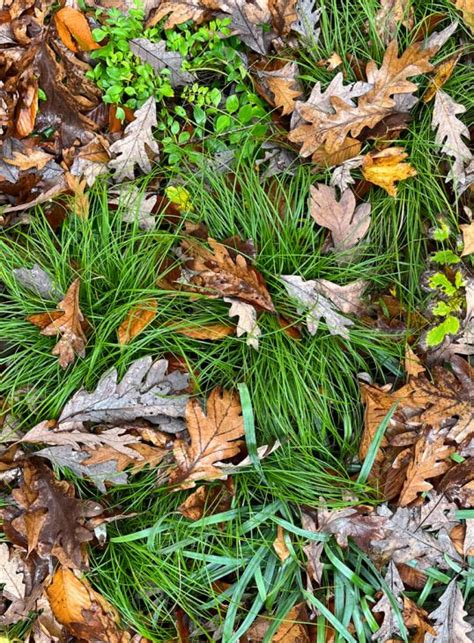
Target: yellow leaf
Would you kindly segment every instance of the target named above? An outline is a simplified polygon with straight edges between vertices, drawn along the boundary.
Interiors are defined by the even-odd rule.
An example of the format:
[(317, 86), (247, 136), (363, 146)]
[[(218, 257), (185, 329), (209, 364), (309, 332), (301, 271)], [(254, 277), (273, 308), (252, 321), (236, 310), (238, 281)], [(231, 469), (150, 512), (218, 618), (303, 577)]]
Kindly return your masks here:
[(218, 340), (233, 334), (236, 330), (234, 326), (216, 323), (212, 324), (202, 325), (195, 325), (179, 326), (174, 329), (176, 333), (195, 339), (204, 340)]
[(152, 298), (139, 304), (131, 309), (124, 320), (120, 325), (117, 331), (119, 343), (123, 345), (127, 344), (139, 334), (143, 331), (146, 326), (154, 319), (157, 313), (157, 300)]
[(54, 19), (57, 31), (60, 38), (67, 48), (74, 52), (83, 51), (88, 51), (99, 48), (99, 45), (93, 40), (92, 33), (86, 18), (80, 11), (71, 7), (63, 7), (54, 15)]
[(286, 544), (285, 539), (285, 533), (281, 525), (278, 525), (277, 530), (277, 536), (273, 543), (273, 547), (279, 558), (283, 562), (290, 556), (290, 552)]
[(423, 102), (427, 103), (432, 100), (436, 93), (447, 81), (451, 76), (454, 69), (460, 57), (459, 53), (450, 57), (438, 65), (434, 77), (432, 78), (423, 98)]
[(474, 252), (474, 221), (472, 221), (468, 224), (464, 224), (460, 225), (463, 237), (463, 250), (461, 256), (465, 256), (469, 255)]
[(180, 211), (184, 211), (193, 212), (194, 210), (191, 200), (191, 196), (187, 189), (182, 186), (169, 186), (165, 189), (165, 193), (167, 197), (171, 202), (177, 206)]
[(470, 28), (474, 34), (474, 0), (455, 0), (455, 5), (458, 10), (462, 13), (463, 20)]
[(394, 183), (416, 175), (416, 170), (408, 163), (402, 162), (407, 156), (402, 147), (392, 147), (379, 152), (367, 154), (364, 158), (362, 169), (363, 176), (368, 181), (385, 189), (390, 196), (396, 196), (397, 191)]

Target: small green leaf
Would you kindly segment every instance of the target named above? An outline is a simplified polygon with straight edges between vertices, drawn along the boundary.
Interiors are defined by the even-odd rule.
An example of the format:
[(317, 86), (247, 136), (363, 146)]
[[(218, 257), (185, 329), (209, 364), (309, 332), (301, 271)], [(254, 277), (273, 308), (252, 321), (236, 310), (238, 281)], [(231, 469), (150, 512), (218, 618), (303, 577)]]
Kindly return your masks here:
[(216, 133), (220, 133), (228, 129), (231, 124), (231, 119), (229, 116), (225, 115), (220, 115), (216, 120), (215, 124), (215, 128), (214, 128)]
[(238, 110), (239, 106), (239, 100), (238, 96), (234, 94), (234, 95), (228, 97), (226, 101), (226, 109), (230, 114), (234, 113)]
[(442, 265), (452, 265), (460, 262), (461, 261), (460, 257), (456, 255), (453, 251), (449, 250), (444, 250), (436, 252), (432, 256), (432, 261), (433, 261)]
[(125, 112), (123, 108), (119, 106), (116, 108), (116, 112), (115, 115), (118, 120), (123, 121), (125, 118)]
[(459, 331), (460, 325), (459, 319), (453, 316), (448, 316), (442, 323), (434, 327), (427, 333), (426, 340), (427, 347), (435, 347), (442, 343), (446, 336), (451, 334), (454, 335)]
[(107, 32), (102, 29), (98, 28), (92, 30), (92, 35), (95, 41), (99, 43), (107, 37)]
[(434, 290), (439, 290), (448, 296), (452, 296), (456, 294), (457, 289), (449, 280), (443, 273), (437, 272), (429, 278), (428, 283), (430, 288)]

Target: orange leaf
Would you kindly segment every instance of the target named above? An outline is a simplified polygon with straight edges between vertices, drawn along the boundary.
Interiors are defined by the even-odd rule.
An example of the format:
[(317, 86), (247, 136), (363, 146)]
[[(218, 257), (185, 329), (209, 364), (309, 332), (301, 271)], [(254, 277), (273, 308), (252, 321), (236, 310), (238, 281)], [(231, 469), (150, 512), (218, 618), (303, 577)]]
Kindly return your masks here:
[(89, 25), (84, 15), (79, 11), (70, 7), (64, 7), (55, 14), (54, 19), (59, 36), (64, 44), (73, 52), (84, 51), (89, 51), (100, 47), (93, 39)]
[(277, 530), (277, 536), (273, 543), (273, 547), (279, 558), (283, 562), (290, 556), (290, 552), (285, 541), (285, 533), (281, 525), (278, 525)]
[(235, 333), (235, 327), (228, 325), (215, 323), (211, 324), (196, 326), (181, 326), (174, 329), (177, 333), (194, 339), (207, 340), (218, 340)]
[(432, 100), (436, 93), (447, 81), (451, 76), (456, 65), (460, 57), (460, 53), (457, 53), (447, 59), (438, 65), (436, 69), (436, 72), (429, 85), (422, 100), (426, 103)]
[(34, 128), (38, 106), (38, 85), (37, 81), (33, 81), (32, 83), (27, 85), (18, 102), (16, 117), (16, 129), (17, 133), (20, 138), (30, 135)]
[(139, 334), (143, 331), (146, 326), (154, 319), (157, 313), (157, 300), (152, 298), (139, 304), (131, 309), (124, 320), (120, 325), (117, 331), (119, 343), (123, 345), (127, 344)]

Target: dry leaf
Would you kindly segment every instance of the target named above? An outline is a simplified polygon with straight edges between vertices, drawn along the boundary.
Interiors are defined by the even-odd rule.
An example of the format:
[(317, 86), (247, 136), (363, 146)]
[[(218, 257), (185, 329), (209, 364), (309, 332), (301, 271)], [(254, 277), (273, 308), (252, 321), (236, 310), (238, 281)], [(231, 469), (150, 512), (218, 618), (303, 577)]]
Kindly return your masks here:
[(202, 480), (225, 479), (226, 474), (214, 464), (233, 457), (239, 453), (244, 433), (242, 411), (238, 394), (234, 392), (223, 391), (219, 388), (215, 388), (208, 397), (205, 415), (198, 400), (189, 400), (186, 410), (186, 421), (190, 439), (190, 443), (183, 439), (176, 440), (173, 449), (177, 467), (172, 470), (170, 477), (170, 484), (178, 484), (180, 488), (187, 488), (195, 486), (195, 480)]
[(469, 27), (474, 34), (474, 4), (473, 0), (454, 0), (456, 8), (461, 11), (463, 20)]
[(298, 19), (298, 14), (297, 10), (298, 0), (268, 0), (268, 4), (271, 16), (272, 25), (277, 34), (281, 36), (287, 36)]
[(3, 528), (9, 540), (27, 551), (29, 556), (35, 551), (38, 556), (47, 560), (55, 556), (65, 567), (80, 568), (85, 565), (86, 559), (83, 544), (91, 540), (95, 534), (86, 527), (86, 518), (96, 516), (102, 513), (102, 508), (97, 502), (87, 502), (74, 498), (74, 486), (66, 481), (58, 481), (48, 467), (40, 461), (25, 461), (22, 468), (22, 480), (19, 488), (11, 492), (15, 502), (5, 511)]
[(1, 591), (2, 598), (12, 602), (0, 617), (0, 624), (4, 626), (11, 624), (28, 617), (28, 610), (25, 604), (26, 587), (24, 577), (24, 569), (23, 562), (17, 552), (5, 543), (0, 543), (0, 585), (4, 585)]
[(125, 129), (123, 137), (110, 146), (110, 153), (116, 156), (109, 163), (109, 167), (115, 171), (114, 180), (120, 181), (126, 178), (133, 179), (135, 174), (135, 165), (139, 166), (143, 172), (149, 173), (152, 168), (148, 154), (148, 150), (157, 159), (160, 150), (154, 138), (152, 128), (157, 126), (155, 97), (151, 96), (140, 108), (135, 111), (135, 118)]
[(12, 274), (16, 282), (28, 290), (29, 290), (38, 295), (44, 299), (56, 301), (63, 297), (61, 291), (57, 288), (49, 274), (43, 270), (40, 265), (35, 263), (31, 269), (23, 268), (13, 269)]
[[(300, 603), (292, 608), (286, 615), (271, 638), (272, 643), (310, 643), (311, 640), (308, 626), (309, 620), (304, 603)], [(244, 636), (243, 643), (262, 643), (269, 628), (273, 621), (273, 619), (262, 616), (258, 616), (253, 623)]]
[(322, 184), (318, 184), (310, 187), (310, 214), (318, 224), (330, 230), (335, 250), (339, 252), (344, 252), (356, 245), (365, 235), (369, 228), (371, 220), (370, 216), (371, 206), (367, 203), (357, 206), (354, 194), (349, 189), (343, 192), (338, 202), (335, 189)]
[(229, 510), (231, 506), (232, 493), (226, 486), (222, 485), (207, 486), (201, 485), (192, 493), (188, 497), (178, 508), (181, 514), (193, 521), (199, 520), (205, 516), (214, 515)]
[(471, 627), (465, 620), (467, 613), (464, 609), (464, 601), (462, 593), (454, 578), (448, 585), (445, 591), (441, 596), (439, 600), (440, 604), (439, 607), (429, 614), (429, 618), (434, 621), (434, 626), (436, 631), (436, 635), (427, 634), (425, 638), (425, 643), (443, 643), (447, 642), (466, 643), (470, 643), (471, 637), (467, 635), (473, 631)]
[(463, 250), (461, 256), (468, 256), (474, 252), (474, 221), (472, 221), (468, 224), (462, 224), (459, 226), (462, 232), (463, 240)]
[(423, 97), (423, 101), (427, 103), (432, 100), (436, 93), (447, 81), (451, 76), (460, 57), (460, 54), (454, 54), (454, 55), (445, 60), (436, 67), (435, 75), (432, 79)]
[(154, 213), (158, 198), (157, 194), (149, 194), (145, 193), (135, 185), (120, 184), (112, 193), (112, 198), (109, 198), (109, 204), (116, 205), (122, 216), (123, 221), (129, 223), (137, 223), (140, 228), (146, 230), (154, 230), (156, 226), (156, 219)]
[(87, 20), (83, 13), (69, 6), (65, 6), (55, 13), (54, 18), (55, 25), (60, 38), (67, 48), (74, 52), (83, 51), (90, 51), (101, 47), (94, 40)]
[(24, 87), (20, 86), (20, 97), (16, 105), (15, 123), (16, 131), (20, 139), (29, 135), (34, 131), (38, 109), (38, 81), (35, 79), (28, 79), (23, 83)]
[(224, 301), (227, 303), (232, 303), (228, 313), (230, 318), (237, 316), (238, 318), (237, 329), (236, 333), (238, 338), (247, 333), (247, 338), (246, 343), (257, 351), (259, 347), (259, 339), (261, 335), (261, 330), (258, 325), (257, 320), (257, 310), (251, 305), (232, 298), (224, 297)]
[(87, 340), (84, 331), (88, 325), (79, 307), (79, 298), (80, 280), (76, 279), (69, 288), (64, 298), (58, 305), (58, 310), (47, 313), (41, 313), (28, 316), (28, 321), (41, 328), (41, 334), (48, 336), (62, 335), (60, 339), (51, 353), (59, 356), (60, 367), (65, 368), (74, 361), (76, 353), (81, 357), (85, 357), (85, 347)]
[(290, 556), (290, 552), (287, 545), (285, 541), (285, 533), (281, 525), (277, 525), (277, 535), (273, 543), (273, 547), (279, 559), (283, 562)]
[(124, 643), (130, 638), (120, 631), (117, 624), (119, 620), (118, 613), (102, 596), (93, 590), (86, 578), (80, 578), (71, 570), (60, 566), (54, 574), (51, 584), (46, 588), (46, 594), (49, 600), (52, 612), (56, 620), (65, 627), (69, 635), (80, 640), (91, 641), (107, 641), (107, 643)]
[(280, 69), (273, 71), (265, 71), (260, 74), (265, 81), (273, 95), (274, 106), (281, 109), (283, 115), (291, 114), (295, 108), (296, 100), (302, 93), (297, 81), (298, 67), (297, 63), (293, 62), (285, 65)]
[(117, 330), (118, 340), (120, 345), (128, 344), (131, 341), (143, 331), (151, 322), (156, 317), (158, 304), (156, 298), (151, 298), (133, 307), (128, 313), (126, 317)]
[(432, 634), (436, 634), (436, 630), (426, 621), (428, 614), (425, 610), (415, 604), (412, 600), (405, 596), (403, 596), (404, 609), (403, 610), (403, 619), (406, 626), (409, 630), (415, 630), (414, 636), (411, 640), (412, 643), (424, 643), (426, 634), (428, 633)]
[(55, 158), (40, 149), (35, 149), (26, 154), (17, 151), (14, 153), (12, 158), (4, 158), (4, 161), (10, 165), (17, 167), (21, 170), (35, 169), (42, 170), (48, 162)]
[(203, 22), (209, 11), (206, 3), (200, 0), (165, 0), (160, 3), (156, 12), (154, 12), (148, 20), (146, 26), (148, 27), (156, 25), (164, 16), (169, 16), (164, 24), (164, 29), (171, 29), (178, 25), (191, 20), (196, 24)]
[(405, 351), (405, 356), (404, 367), (406, 372), (409, 377), (416, 377), (425, 371), (425, 369), (422, 365), (420, 360), (418, 357), (408, 345)]
[(75, 215), (85, 219), (89, 217), (89, 198), (86, 189), (86, 180), (81, 180), (77, 177), (69, 172), (65, 172), (65, 177), (66, 185), (73, 194), (72, 205), (72, 210)]
[(262, 276), (257, 270), (248, 264), (246, 259), (241, 254), (236, 254), (234, 260), (225, 246), (209, 238), (208, 243), (211, 249), (210, 251), (202, 244), (194, 240), (183, 241), (182, 246), (186, 258), (190, 257), (185, 266), (191, 273), (189, 280), (189, 284), (203, 288), (206, 295), (217, 297), (232, 297), (274, 313), (274, 307)]
[(172, 87), (184, 86), (194, 81), (195, 76), (187, 71), (182, 69), (182, 64), (184, 59), (179, 52), (166, 50), (166, 41), (152, 42), (146, 38), (137, 38), (129, 41), (129, 45), (132, 52), (143, 61), (151, 65), (153, 69), (159, 73), (166, 68), (169, 72), (169, 82)]
[(233, 334), (235, 331), (235, 327), (228, 325), (217, 323), (212, 324), (200, 325), (181, 325), (177, 327), (173, 327), (174, 332), (194, 339), (205, 340), (211, 340), (216, 341)]
[(432, 122), (432, 127), (437, 130), (435, 140), (440, 147), (442, 152), (454, 158), (454, 165), (452, 171), (447, 180), (453, 177), (456, 181), (461, 180), (465, 173), (464, 167), (472, 158), (472, 154), (469, 148), (462, 139), (464, 137), (469, 140), (469, 131), (467, 127), (457, 116), (466, 112), (466, 108), (464, 105), (457, 103), (447, 94), (442, 90), (438, 90), (435, 95), (435, 99)]
[(403, 604), (401, 596), (401, 592), (405, 590), (396, 565), (391, 561), (388, 566), (385, 580), (390, 590), (392, 597), (392, 601), (384, 591), (382, 598), (372, 607), (372, 612), (376, 613), (383, 612), (384, 615), (382, 623), (376, 633), (372, 635), (372, 640), (378, 640), (384, 642), (391, 640), (394, 635), (401, 635), (400, 627), (393, 604), (393, 598), (401, 610)]
[(391, 196), (396, 196), (397, 190), (394, 182), (415, 176), (418, 172), (408, 163), (402, 161), (408, 156), (401, 147), (391, 147), (379, 152), (372, 152), (367, 154), (364, 158), (362, 166), (362, 172), (365, 179), (370, 182), (383, 188)]
[[(313, 579), (318, 585), (321, 583), (324, 565), (321, 561), (321, 556), (324, 549), (324, 541), (309, 540), (309, 542), (302, 548), (307, 558), (307, 564), (306, 569), (308, 577), (308, 584), (311, 591)], [(318, 532), (318, 527), (317, 520), (311, 515), (306, 513), (302, 513), (302, 528), (307, 531)]]
[(414, 21), (414, 12), (411, 4), (411, 0), (381, 0), (381, 6), (375, 17), (375, 29), (384, 44), (387, 45), (397, 34), (397, 28), (400, 23), (409, 30), (413, 29)]

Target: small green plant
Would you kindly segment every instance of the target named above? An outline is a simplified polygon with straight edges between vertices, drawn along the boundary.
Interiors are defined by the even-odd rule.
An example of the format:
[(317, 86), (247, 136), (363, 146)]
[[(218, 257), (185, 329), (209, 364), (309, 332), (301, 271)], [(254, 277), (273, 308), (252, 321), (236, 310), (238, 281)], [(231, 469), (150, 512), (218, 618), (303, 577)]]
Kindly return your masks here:
[[(437, 268), (425, 274), (425, 282), (426, 290), (432, 295), (432, 299), (429, 310), (435, 321), (431, 328), (426, 333), (424, 339), (427, 348), (434, 348), (440, 345), (448, 335), (455, 335), (459, 332), (461, 325), (459, 318), (465, 305), (465, 280), (461, 268), (454, 267), (461, 262), (460, 256), (451, 249), (442, 249), (434, 251), (430, 258), (431, 262)], [(430, 230), (430, 236), (437, 243), (447, 242), (451, 235), (451, 230), (445, 221), (441, 221), (439, 225)]]

